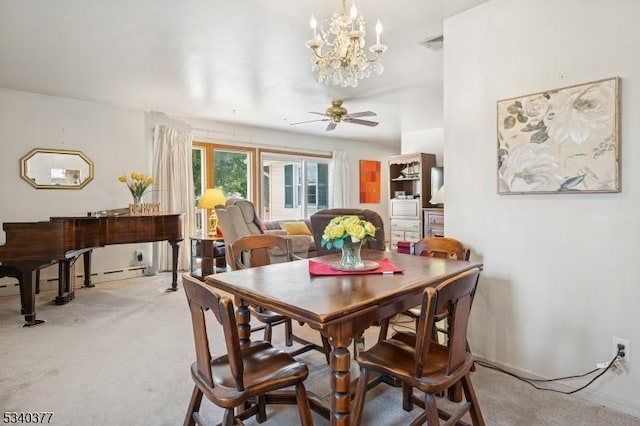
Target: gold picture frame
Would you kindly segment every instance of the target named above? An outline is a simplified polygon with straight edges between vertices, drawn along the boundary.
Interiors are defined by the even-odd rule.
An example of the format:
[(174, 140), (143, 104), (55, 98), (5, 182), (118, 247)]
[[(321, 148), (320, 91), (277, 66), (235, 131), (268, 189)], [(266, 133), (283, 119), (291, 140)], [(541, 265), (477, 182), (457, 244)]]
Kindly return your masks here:
[(499, 194), (522, 194), (537, 193), (548, 194), (569, 193), (620, 192), (619, 131), (619, 79), (614, 77), (497, 101), (497, 134), (498, 150), (497, 185)]

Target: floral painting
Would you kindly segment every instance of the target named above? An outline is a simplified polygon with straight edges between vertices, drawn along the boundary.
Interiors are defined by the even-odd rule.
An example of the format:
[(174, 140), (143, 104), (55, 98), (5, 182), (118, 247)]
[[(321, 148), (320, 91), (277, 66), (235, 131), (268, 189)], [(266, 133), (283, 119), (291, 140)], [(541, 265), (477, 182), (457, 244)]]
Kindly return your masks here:
[(497, 106), (498, 166), (498, 194), (593, 192), (619, 192), (618, 78), (610, 78), (564, 88), (498, 101)]

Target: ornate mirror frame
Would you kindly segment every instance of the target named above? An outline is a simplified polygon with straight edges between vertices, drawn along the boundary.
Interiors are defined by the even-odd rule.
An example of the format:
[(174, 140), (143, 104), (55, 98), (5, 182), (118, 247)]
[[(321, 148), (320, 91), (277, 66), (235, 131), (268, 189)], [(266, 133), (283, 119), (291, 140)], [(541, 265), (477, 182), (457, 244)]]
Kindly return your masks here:
[(81, 189), (94, 179), (94, 163), (82, 151), (68, 150), (35, 148), (23, 156), (20, 160), (21, 178), (37, 189)]

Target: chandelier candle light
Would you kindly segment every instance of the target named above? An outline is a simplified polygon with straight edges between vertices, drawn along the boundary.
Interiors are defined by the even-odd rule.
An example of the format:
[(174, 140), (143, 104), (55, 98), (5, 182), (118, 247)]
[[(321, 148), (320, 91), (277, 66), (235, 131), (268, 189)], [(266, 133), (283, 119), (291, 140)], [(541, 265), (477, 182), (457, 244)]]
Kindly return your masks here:
[(338, 265), (340, 270), (356, 270), (363, 269), (365, 266), (360, 254), (362, 243), (375, 239), (375, 234), (376, 228), (371, 222), (361, 219), (357, 216), (337, 216), (331, 220), (324, 230), (321, 242), (322, 246), (328, 249), (334, 247), (342, 250), (342, 255)]
[(382, 26), (378, 19), (376, 26), (376, 44), (368, 48), (375, 55), (370, 59), (364, 50), (366, 30), (363, 16), (359, 14), (354, 2), (347, 14), (346, 0), (342, 0), (342, 9), (334, 13), (330, 20), (325, 20), (324, 24), (318, 28), (318, 23), (314, 15), (311, 16), (310, 25), (313, 31), (313, 39), (308, 41), (306, 45), (314, 52), (312, 69), (318, 74), (318, 80), (326, 84), (338, 85), (344, 87), (357, 87), (359, 80), (370, 76), (372, 71), (379, 75), (383, 73), (383, 67), (379, 57), (387, 50), (387, 46), (380, 43)]

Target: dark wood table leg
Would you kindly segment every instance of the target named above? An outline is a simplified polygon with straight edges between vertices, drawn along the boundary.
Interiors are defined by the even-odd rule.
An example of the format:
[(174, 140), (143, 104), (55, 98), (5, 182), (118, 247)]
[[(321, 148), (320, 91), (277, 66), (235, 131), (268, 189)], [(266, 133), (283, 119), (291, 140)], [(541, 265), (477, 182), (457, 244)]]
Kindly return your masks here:
[(90, 288), (96, 286), (91, 283), (91, 266), (92, 250), (89, 250), (83, 253), (84, 273), (84, 287)]
[(330, 403), (330, 424), (333, 426), (348, 426), (350, 422), (350, 416), (351, 394), (350, 390), (351, 382), (350, 368), (351, 356), (348, 348), (351, 343), (352, 339), (351, 333), (345, 333), (345, 330), (338, 326), (336, 330), (328, 330), (328, 341), (331, 346), (330, 361), (331, 372), (330, 381), (331, 388)]

